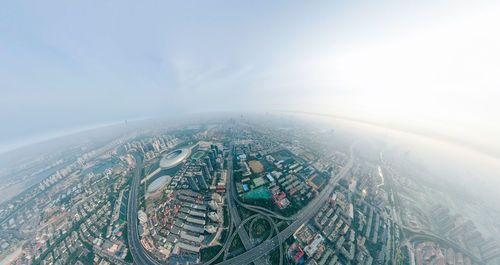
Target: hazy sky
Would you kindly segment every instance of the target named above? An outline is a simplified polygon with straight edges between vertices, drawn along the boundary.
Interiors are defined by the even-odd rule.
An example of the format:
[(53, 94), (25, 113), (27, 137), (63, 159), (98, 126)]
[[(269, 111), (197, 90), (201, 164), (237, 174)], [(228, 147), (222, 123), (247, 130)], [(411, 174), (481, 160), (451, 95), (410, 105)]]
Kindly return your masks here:
[(18, 0), (0, 2), (0, 151), (56, 133), (128, 119), (176, 114), (188, 112), (234, 110), (300, 110), (332, 114), (413, 128), (421, 128), (475, 142), (483, 146), (500, 150), (500, 40), (500, 4), (496, 1), (202, 1), (48, 1), (27, 1)]

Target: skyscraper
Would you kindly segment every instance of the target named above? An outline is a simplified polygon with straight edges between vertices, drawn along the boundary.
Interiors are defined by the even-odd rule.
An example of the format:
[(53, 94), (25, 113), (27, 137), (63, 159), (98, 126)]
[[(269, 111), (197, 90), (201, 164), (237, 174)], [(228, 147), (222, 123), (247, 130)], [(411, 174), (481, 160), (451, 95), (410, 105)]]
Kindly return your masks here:
[(202, 189), (208, 189), (208, 186), (205, 180), (205, 179), (202, 174), (196, 174), (195, 177), (197, 179), (199, 187)]
[(206, 179), (204, 180), (208, 180), (212, 178), (208, 167), (205, 163), (202, 167), (202, 171), (203, 177)]
[(195, 191), (199, 191), (200, 190), (195, 181), (192, 175), (186, 175), (186, 177), (191, 188), (192, 189)]
[(215, 171), (213, 169), (212, 163), (210, 157), (211, 156), (207, 156), (205, 159), (205, 164), (206, 162), (207, 168), (208, 168), (210, 172), (211, 172)]

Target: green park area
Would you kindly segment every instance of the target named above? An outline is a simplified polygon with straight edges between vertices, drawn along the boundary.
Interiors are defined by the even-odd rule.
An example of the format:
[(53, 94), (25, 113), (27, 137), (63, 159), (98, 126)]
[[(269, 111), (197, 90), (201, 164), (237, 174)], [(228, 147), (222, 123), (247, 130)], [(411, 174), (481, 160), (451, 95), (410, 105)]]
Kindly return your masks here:
[(243, 194), (243, 198), (248, 199), (267, 199), (271, 197), (271, 193), (269, 191), (266, 187), (262, 187), (258, 188)]
[(319, 188), (321, 188), (326, 181), (326, 179), (320, 175), (317, 175), (311, 179), (311, 182)]
[[(210, 247), (204, 248), (200, 250), (201, 261), (204, 262), (208, 261), (217, 255), (217, 254), (221, 249), (223, 247), (219, 246), (212, 246)], [(217, 261), (222, 261), (223, 255), (221, 255)]]
[(200, 150), (198, 151), (191, 156), (192, 160), (197, 160), (201, 158), (205, 153), (205, 152)]
[(252, 237), (257, 238), (262, 238), (268, 235), (271, 230), (271, 227), (268, 221), (262, 218), (257, 220), (253, 223), (252, 230)]

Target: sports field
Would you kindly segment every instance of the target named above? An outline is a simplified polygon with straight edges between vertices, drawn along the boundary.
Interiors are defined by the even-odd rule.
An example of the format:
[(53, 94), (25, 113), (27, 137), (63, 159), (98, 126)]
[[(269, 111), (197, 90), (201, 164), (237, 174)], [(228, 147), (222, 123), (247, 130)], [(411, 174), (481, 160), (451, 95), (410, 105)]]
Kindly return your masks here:
[(194, 154), (192, 155), (192, 159), (195, 160), (197, 160), (202, 157), (205, 153), (205, 152), (200, 150), (198, 151)]
[(262, 164), (261, 162), (256, 160), (251, 160), (253, 161), (249, 161), (248, 163), (253, 172), (257, 174), (257, 173), (261, 173), (263, 170), (264, 169)]

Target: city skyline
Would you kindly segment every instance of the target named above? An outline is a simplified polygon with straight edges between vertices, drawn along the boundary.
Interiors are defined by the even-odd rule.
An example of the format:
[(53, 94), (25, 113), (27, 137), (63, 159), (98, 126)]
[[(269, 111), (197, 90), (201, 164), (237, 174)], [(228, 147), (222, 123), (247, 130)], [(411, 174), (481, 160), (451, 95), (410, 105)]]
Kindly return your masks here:
[(439, 141), (360, 123), (311, 114), (234, 114), (183, 117), (173, 121), (132, 122), (127, 126), (103, 128), (53, 141), (54, 147), (40, 146), (37, 152), (14, 153), (0, 173), (0, 264), (148, 265), (175, 264), (304, 264), (341, 265), (345, 264), (432, 265), (497, 265), (500, 261), (500, 211), (498, 204), (498, 164), (476, 167), (477, 157), (461, 157), (460, 150), (434, 144)]
[[(94, 4), (90, 2), (38, 4), (22, 2), (2, 3), (0, 26), (4, 33), (0, 38), (1, 72), (0, 85), (2, 89), (0, 122), (4, 127), (0, 135), (0, 150), (11, 150), (25, 144), (99, 125), (149, 117), (158, 117), (195, 112), (246, 111), (267, 111), (280, 110), (313, 112), (448, 136), (497, 153), (500, 149), (498, 117), (499, 109), (494, 99), (498, 97), (498, 36), (494, 34), (499, 4), (494, 1), (481, 2), (427, 1), (412, 4), (389, 1), (374, 3), (339, 3), (259, 2), (242, 5), (231, 3), (164, 3), (130, 4), (111, 2)], [(233, 100), (222, 103), (226, 97)]]
[(0, 265), (394, 265), (500, 265), (500, 75), (500, 0), (344, 1), (237, 1), (105, 0), (46, 1), (18, 0), (0, 2)]

